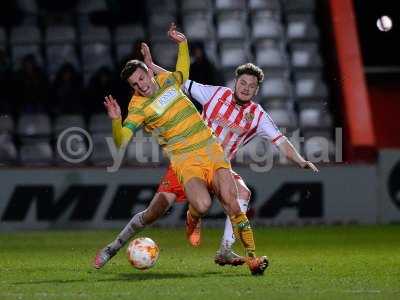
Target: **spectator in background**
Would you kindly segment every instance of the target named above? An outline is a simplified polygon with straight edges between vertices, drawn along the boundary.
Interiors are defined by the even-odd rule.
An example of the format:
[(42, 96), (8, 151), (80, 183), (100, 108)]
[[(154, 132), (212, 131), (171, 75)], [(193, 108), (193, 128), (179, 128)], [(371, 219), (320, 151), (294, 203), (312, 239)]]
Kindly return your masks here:
[(43, 71), (37, 63), (34, 55), (30, 54), (23, 58), (20, 70), (17, 71), (14, 82), (13, 91), (18, 108), (18, 112), (31, 113), (48, 112), (49, 104), (49, 85), (46, 77)]
[(211, 85), (223, 85), (222, 79), (220, 75), (212, 62), (208, 58), (205, 51), (203, 42), (193, 42), (191, 45), (191, 51), (193, 59), (193, 62), (190, 67), (190, 79), (197, 82), (204, 84)]
[(15, 112), (13, 104), (11, 100), (12, 92), (12, 80), (11, 82), (12, 75), (12, 71), (9, 59), (7, 53), (4, 49), (0, 48), (0, 105), (0, 113), (11, 113)]
[(120, 63), (120, 67), (122, 67), (118, 69), (123, 69), (127, 61), (135, 59), (143, 61), (143, 56), (141, 52), (141, 45), (143, 41), (138, 39), (137, 39), (133, 42), (132, 46), (131, 51), (128, 55), (124, 57)]
[[(109, 67), (104, 66), (94, 73), (94, 74), (90, 80), (86, 89), (84, 102), (85, 108), (85, 113), (87, 117), (94, 113), (104, 113), (104, 107), (103, 103), (104, 101), (104, 97), (110, 94), (114, 90), (118, 80), (117, 80), (116, 76)], [(127, 102), (131, 99), (126, 99)], [(122, 97), (121, 100), (125, 100)]]
[(60, 69), (57, 73), (51, 89), (52, 103), (52, 109), (53, 113), (58, 114), (78, 114), (83, 111), (82, 98), (82, 79), (80, 75), (76, 70), (72, 64), (66, 62)]
[[(194, 81), (204, 84), (209, 85), (216, 85), (218, 86), (223, 84), (221, 77), (212, 62), (208, 58), (205, 51), (203, 42), (192, 42), (191, 45), (192, 62), (190, 68), (190, 73), (189, 78)], [(193, 101), (194, 106), (195, 105), (199, 112), (201, 112), (203, 108), (197, 101)]]

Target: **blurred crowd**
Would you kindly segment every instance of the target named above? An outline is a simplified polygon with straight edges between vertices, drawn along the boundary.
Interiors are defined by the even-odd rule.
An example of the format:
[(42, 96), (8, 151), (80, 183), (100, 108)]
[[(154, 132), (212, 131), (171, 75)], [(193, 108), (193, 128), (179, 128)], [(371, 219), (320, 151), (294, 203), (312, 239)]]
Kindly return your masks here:
[[(135, 40), (133, 36), (131, 53), (121, 61), (114, 68), (105, 66), (101, 67), (88, 78), (84, 78), (84, 74), (71, 63), (66, 63), (59, 68), (55, 75), (50, 76), (38, 61), (34, 54), (29, 54), (23, 57), (18, 67), (13, 66), (7, 50), (0, 47), (0, 113), (17, 115), (23, 113), (46, 113), (53, 117), (63, 114), (83, 114), (87, 117), (92, 114), (105, 111), (102, 103), (105, 95), (112, 94), (117, 98), (125, 110), (130, 99), (131, 91), (128, 85), (120, 80), (119, 73), (124, 63), (130, 59), (143, 59), (140, 50), (141, 40)], [(0, 16), (0, 27), (7, 28), (32, 22), (47, 27), (55, 25), (73, 24), (75, 15), (74, 11), (78, 1), (45, 1), (21, 1), (27, 3), (35, 3), (36, 8), (42, 14), (35, 14), (35, 20), (31, 21), (25, 4), (24, 10), (19, 5), (20, 1), (4, 0), (1, 5)], [(110, 27), (132, 22), (143, 23), (145, 5), (141, 2), (126, 0), (107, 0), (107, 9), (91, 12), (89, 16), (90, 25), (101, 25)], [(205, 54), (204, 45), (200, 42), (196, 42), (191, 47), (192, 60), (191, 73), (191, 78), (200, 82), (208, 84), (222, 84), (221, 76)]]

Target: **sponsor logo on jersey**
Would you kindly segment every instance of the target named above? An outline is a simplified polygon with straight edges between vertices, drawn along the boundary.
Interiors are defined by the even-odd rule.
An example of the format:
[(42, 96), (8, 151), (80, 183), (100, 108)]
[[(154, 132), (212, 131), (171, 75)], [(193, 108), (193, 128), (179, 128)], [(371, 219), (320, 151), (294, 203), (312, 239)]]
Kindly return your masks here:
[(157, 97), (155, 101), (151, 104), (151, 108), (154, 109), (157, 114), (161, 115), (172, 103), (178, 99), (179, 95), (178, 91), (174, 88), (170, 88), (165, 90), (162, 94)]

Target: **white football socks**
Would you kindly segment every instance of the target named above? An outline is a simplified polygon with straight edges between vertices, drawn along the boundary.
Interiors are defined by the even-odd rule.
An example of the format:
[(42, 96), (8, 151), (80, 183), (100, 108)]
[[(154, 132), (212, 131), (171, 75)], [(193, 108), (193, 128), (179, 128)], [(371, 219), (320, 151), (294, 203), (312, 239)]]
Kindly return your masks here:
[(124, 246), (129, 239), (136, 234), (142, 230), (146, 225), (143, 221), (143, 215), (145, 211), (142, 211), (133, 216), (132, 218), (119, 234), (115, 240), (109, 245), (113, 251), (117, 251)]
[[(230, 251), (232, 247), (235, 242), (235, 238), (231, 222), (228, 216), (226, 217), (224, 233), (221, 243), (220, 248), (220, 250), (225, 251)], [(246, 213), (248, 209), (249, 201), (250, 200), (242, 199), (238, 199), (238, 203), (242, 212)]]

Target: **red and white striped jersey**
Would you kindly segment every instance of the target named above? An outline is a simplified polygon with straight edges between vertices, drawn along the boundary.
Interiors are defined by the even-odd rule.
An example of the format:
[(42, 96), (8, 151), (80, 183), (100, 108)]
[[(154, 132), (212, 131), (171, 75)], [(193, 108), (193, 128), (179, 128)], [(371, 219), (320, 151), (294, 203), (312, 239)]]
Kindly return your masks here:
[(232, 90), (226, 87), (213, 86), (200, 84), (191, 80), (187, 80), (184, 85), (183, 90), (188, 95), (203, 106), (202, 116), (209, 126), (213, 130), (229, 159), (233, 158), (239, 147), (244, 145), (257, 135), (268, 140), (277, 145), (284, 141), (284, 137), (265, 110), (258, 104), (251, 101), (241, 106), (235, 103)]

